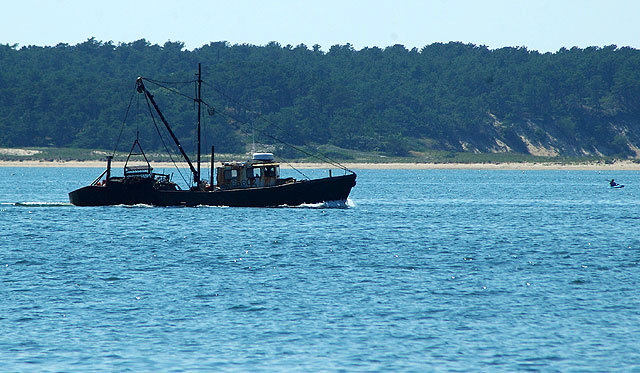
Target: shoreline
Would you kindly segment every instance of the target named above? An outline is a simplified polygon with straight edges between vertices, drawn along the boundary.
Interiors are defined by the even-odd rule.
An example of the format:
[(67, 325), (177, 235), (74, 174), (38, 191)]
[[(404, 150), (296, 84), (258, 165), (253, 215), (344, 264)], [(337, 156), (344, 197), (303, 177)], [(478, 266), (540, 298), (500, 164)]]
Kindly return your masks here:
[[(449, 169), (484, 170), (640, 170), (640, 163), (629, 161), (620, 161), (613, 163), (562, 163), (486, 163), (366, 163), (356, 162), (343, 164), (346, 168), (354, 170), (360, 169), (395, 170), (445, 170)], [(82, 168), (106, 168), (106, 161), (42, 161), (27, 160), (23, 161), (0, 161), (0, 167), (30, 167), (34, 168), (41, 167)], [(294, 163), (288, 164), (282, 163), (281, 168), (286, 169), (296, 168), (301, 169), (337, 169), (337, 167), (321, 163)], [(155, 168), (168, 167), (173, 167), (173, 163), (163, 162), (154, 162)], [(123, 168), (124, 162), (114, 162), (112, 166), (115, 169)], [(202, 168), (208, 169), (208, 164)]]

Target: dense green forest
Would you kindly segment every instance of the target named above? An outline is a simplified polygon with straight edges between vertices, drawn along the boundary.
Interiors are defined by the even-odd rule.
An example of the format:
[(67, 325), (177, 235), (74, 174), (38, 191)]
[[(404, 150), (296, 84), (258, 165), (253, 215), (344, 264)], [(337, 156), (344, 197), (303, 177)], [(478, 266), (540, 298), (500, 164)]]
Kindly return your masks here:
[[(356, 50), (350, 45), (336, 45), (323, 52), (319, 46), (283, 46), (275, 42), (263, 46), (243, 45), (215, 42), (190, 51), (179, 41), (156, 46), (143, 39), (130, 43), (99, 42), (93, 38), (76, 45), (60, 44), (54, 47), (0, 45), (0, 147), (31, 147), (40, 146), (113, 149), (119, 138), (130, 145), (137, 130), (146, 149), (162, 148), (142, 96), (134, 94), (136, 77), (142, 76), (164, 81), (193, 82), (198, 62), (203, 65), (203, 99), (215, 108), (217, 115), (206, 116), (205, 149), (213, 143), (220, 152), (242, 152), (253, 143), (272, 144), (277, 139), (302, 147), (329, 145), (344, 149), (381, 152), (392, 155), (417, 155), (429, 149), (475, 152), (508, 152), (571, 156), (592, 155), (635, 157), (640, 146), (640, 50), (613, 46), (565, 49), (544, 54), (522, 47), (491, 50), (486, 47), (460, 43), (437, 43), (410, 51), (401, 45)], [(194, 103), (157, 86), (149, 86), (184, 145), (193, 148), (195, 125)], [(193, 83), (172, 86), (193, 97)]]

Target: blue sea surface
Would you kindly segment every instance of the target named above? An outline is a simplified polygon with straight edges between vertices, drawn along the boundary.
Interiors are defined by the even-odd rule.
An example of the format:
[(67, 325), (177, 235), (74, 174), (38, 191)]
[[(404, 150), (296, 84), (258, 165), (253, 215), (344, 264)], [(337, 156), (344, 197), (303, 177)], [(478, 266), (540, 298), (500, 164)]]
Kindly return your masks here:
[[(0, 370), (13, 372), (170, 371), (546, 371), (640, 371), (640, 172), (632, 171), (363, 170), (359, 170), (348, 208), (256, 208), (75, 207), (68, 204), (67, 193), (90, 182), (102, 170), (87, 168), (4, 168), (0, 169)], [(607, 187), (610, 178), (627, 185), (620, 190)], [(310, 170), (309, 177), (324, 175), (327, 170)]]

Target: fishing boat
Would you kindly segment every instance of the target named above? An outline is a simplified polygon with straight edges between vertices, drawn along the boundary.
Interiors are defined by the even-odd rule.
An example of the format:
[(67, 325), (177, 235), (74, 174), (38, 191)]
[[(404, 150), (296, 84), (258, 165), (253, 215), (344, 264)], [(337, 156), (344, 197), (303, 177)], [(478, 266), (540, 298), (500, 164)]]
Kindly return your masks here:
[[(345, 203), (356, 182), (356, 174), (342, 165), (336, 164), (345, 171), (343, 175), (333, 175), (329, 169), (329, 177), (314, 179), (298, 179), (280, 176), (280, 163), (276, 161), (273, 153), (265, 152), (254, 152), (247, 160), (222, 162), (220, 167), (214, 167), (214, 148), (211, 153), (210, 180), (201, 178), (201, 105), (206, 104), (201, 98), (201, 90), (202, 80), (200, 63), (198, 64), (196, 97), (191, 99), (195, 102), (197, 110), (197, 158), (195, 166), (179, 141), (150, 91), (145, 87), (145, 78), (137, 78), (136, 89), (138, 93), (143, 94), (159, 117), (190, 170), (192, 177), (191, 185), (183, 190), (167, 173), (155, 173), (137, 138), (136, 138), (124, 164), (123, 176), (112, 176), (112, 165), (113, 155), (107, 156), (107, 165), (103, 173), (87, 186), (82, 187), (69, 193), (69, 200), (75, 206), (135, 205), (140, 204), (156, 206), (201, 206), (260, 207), (293, 206), (334, 202)], [(143, 165), (131, 165), (130, 161), (133, 154), (144, 160)], [(214, 181), (214, 168), (216, 172)]]

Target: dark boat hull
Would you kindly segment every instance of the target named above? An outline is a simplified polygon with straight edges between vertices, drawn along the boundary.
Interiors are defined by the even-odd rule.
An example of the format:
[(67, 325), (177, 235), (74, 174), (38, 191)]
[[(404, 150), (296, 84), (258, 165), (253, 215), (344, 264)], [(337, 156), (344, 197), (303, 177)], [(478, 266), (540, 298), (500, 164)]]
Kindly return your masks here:
[(196, 206), (201, 205), (243, 207), (263, 207), (287, 205), (291, 206), (332, 201), (343, 201), (347, 199), (352, 187), (356, 184), (356, 174), (350, 174), (341, 176), (301, 181), (270, 187), (249, 188), (205, 191), (171, 190), (159, 190), (155, 188), (152, 179), (142, 179), (135, 183), (110, 182), (105, 186), (91, 185), (69, 192), (70, 203), (77, 206), (97, 206), (145, 204), (157, 206)]

